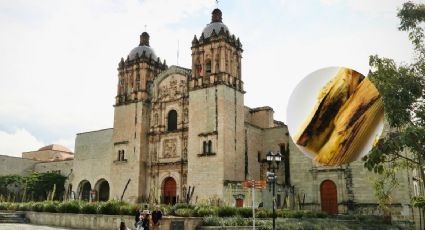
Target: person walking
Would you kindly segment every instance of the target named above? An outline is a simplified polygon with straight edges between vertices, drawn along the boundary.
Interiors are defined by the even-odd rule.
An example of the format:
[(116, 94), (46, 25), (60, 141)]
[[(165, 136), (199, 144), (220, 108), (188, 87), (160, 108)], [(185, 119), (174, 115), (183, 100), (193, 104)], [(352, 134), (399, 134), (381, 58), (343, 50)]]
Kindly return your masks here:
[(140, 221), (141, 214), (140, 209), (141, 208), (137, 208), (135, 214), (135, 225), (136, 229), (138, 226), (137, 226), (139, 221)]
[(159, 230), (160, 228), (160, 222), (162, 218), (162, 213), (160, 209), (159, 210), (159, 205), (155, 205), (154, 211), (152, 213), (152, 222), (153, 230)]
[(144, 210), (145, 213), (146, 211), (146, 217), (145, 215), (146, 222), (146, 226), (145, 224), (144, 230), (149, 230), (152, 225), (152, 221), (151, 214), (149, 210)]
[(149, 210), (143, 210), (140, 220), (137, 224), (137, 230), (148, 230), (150, 229), (151, 221), (150, 214)]
[(119, 230), (130, 230), (130, 229), (126, 227), (125, 222), (121, 222), (120, 225)]
[(144, 230), (147, 223), (146, 217), (145, 214), (141, 213), (139, 220), (136, 225), (137, 229), (138, 230)]

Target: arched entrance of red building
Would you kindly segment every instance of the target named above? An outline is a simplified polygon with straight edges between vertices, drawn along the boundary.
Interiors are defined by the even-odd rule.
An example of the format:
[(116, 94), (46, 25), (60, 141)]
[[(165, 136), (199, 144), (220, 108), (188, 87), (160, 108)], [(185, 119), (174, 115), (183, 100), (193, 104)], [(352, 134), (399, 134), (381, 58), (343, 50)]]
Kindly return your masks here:
[(162, 189), (162, 194), (163, 200), (162, 198), (163, 203), (168, 204), (175, 204), (177, 200), (177, 185), (175, 180), (171, 177), (168, 177), (164, 179)]
[(337, 194), (337, 190), (336, 186), (334, 182), (330, 180), (327, 180), (323, 181), (320, 187), (321, 203), (321, 210), (329, 214), (337, 214), (338, 212)]

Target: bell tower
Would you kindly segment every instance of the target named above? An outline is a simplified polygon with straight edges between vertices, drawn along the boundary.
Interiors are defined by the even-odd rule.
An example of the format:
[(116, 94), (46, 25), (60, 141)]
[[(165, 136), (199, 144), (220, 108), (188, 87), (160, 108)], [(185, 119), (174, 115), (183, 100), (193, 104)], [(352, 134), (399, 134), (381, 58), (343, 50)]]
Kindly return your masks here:
[(192, 79), (190, 83), (190, 88), (195, 89), (219, 84), (223, 84), (233, 88), (243, 93), (243, 83), (241, 77), (241, 71), (242, 45), (239, 39), (230, 34), (229, 30), (226, 25), (222, 22), (222, 11), (216, 8), (212, 13), (212, 22), (205, 27), (199, 39), (195, 35), (192, 44)]
[(144, 101), (148, 99), (147, 86), (148, 82), (152, 80), (157, 74), (167, 68), (165, 61), (162, 64), (159, 57), (157, 57), (153, 49), (149, 45), (149, 40), (150, 36), (147, 32), (143, 32), (140, 36), (140, 41), (139, 46), (135, 47), (129, 54), (125, 61), (122, 57), (118, 67), (118, 85), (115, 106), (126, 104), (138, 101)]
[(227, 26), (223, 23), (221, 10), (215, 8), (212, 12), (211, 22), (203, 30), (199, 38), (195, 36), (192, 42), (192, 76), (189, 82), (189, 107), (188, 156), (188, 186), (196, 186), (195, 195), (199, 198), (206, 198), (216, 195), (223, 197), (226, 183), (230, 181), (240, 181), (244, 179), (243, 173), (244, 169), (244, 94), (241, 70), (242, 46), (240, 40), (231, 34)]
[(139, 202), (142, 196), (147, 196), (147, 174), (148, 142), (146, 133), (149, 131), (150, 101), (149, 87), (154, 77), (167, 68), (166, 64), (157, 57), (154, 51), (150, 46), (149, 41), (149, 33), (143, 32), (140, 36), (140, 42), (138, 46), (131, 50), (126, 59), (121, 58), (118, 67), (118, 81), (117, 94), (115, 98), (114, 113), (113, 143), (111, 169), (111, 180), (113, 184), (111, 192), (113, 199), (120, 199), (125, 187), (126, 189), (123, 199), (127, 201), (135, 202)]

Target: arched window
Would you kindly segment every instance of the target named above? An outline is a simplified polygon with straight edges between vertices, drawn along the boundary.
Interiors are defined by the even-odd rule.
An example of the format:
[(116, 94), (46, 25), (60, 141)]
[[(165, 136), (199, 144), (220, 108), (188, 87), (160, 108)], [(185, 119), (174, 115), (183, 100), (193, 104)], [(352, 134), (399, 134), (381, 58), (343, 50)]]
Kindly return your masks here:
[(125, 153), (124, 150), (118, 150), (118, 161), (126, 161), (125, 157)]
[(211, 72), (211, 60), (207, 60), (206, 63), (206, 74), (210, 74)]
[(208, 150), (207, 147), (208, 149), (207, 142), (205, 141), (203, 141), (203, 154), (206, 154)]
[(212, 153), (212, 142), (210, 139), (208, 142), (208, 153)]
[(171, 110), (170, 112), (169, 110), (168, 117), (168, 131), (172, 131), (177, 130), (177, 112), (175, 110)]

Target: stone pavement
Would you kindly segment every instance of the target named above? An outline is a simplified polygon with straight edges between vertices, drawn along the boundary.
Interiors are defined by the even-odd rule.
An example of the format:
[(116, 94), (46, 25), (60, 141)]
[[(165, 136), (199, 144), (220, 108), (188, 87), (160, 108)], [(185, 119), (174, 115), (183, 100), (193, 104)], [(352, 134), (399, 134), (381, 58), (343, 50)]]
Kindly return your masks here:
[(1, 223), (0, 226), (0, 230), (40, 230), (67, 230), (70, 228), (65, 228), (49, 226), (34, 225), (28, 224), (9, 224)]

